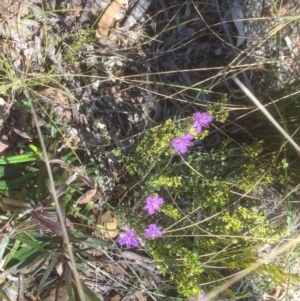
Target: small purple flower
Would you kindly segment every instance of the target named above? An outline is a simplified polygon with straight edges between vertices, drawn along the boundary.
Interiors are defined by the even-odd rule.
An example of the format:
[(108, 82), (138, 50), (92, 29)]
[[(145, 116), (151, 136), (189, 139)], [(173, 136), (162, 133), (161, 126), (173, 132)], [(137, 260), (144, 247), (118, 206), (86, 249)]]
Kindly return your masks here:
[[(205, 300), (206, 294), (204, 291), (198, 296), (198, 300), (201, 301), (205, 301), (206, 299)], [(189, 299), (191, 300), (189, 301), (195, 301), (195, 298), (193, 297)]]
[(193, 116), (195, 121), (192, 126), (193, 127), (195, 127), (197, 133), (199, 134), (202, 130), (203, 128), (207, 128), (212, 121), (213, 120), (212, 116), (206, 113), (203, 113), (197, 112), (193, 114)]
[(172, 145), (175, 151), (177, 151), (181, 154), (185, 154), (187, 151), (187, 147), (192, 145), (192, 144), (191, 140), (193, 139), (193, 135), (188, 133), (188, 134), (185, 135), (181, 137), (177, 138), (173, 140)]
[(156, 239), (154, 238), (159, 237), (163, 235), (163, 232), (161, 230), (162, 228), (161, 227), (157, 227), (156, 224), (150, 224), (145, 230), (145, 232), (144, 237), (150, 239)]
[(164, 203), (164, 199), (158, 196), (150, 196), (146, 198), (146, 205), (144, 207), (145, 210), (147, 210), (149, 215), (155, 214), (154, 213), (154, 212), (159, 210), (160, 209), (160, 205)]
[(124, 233), (120, 234), (120, 236), (118, 240), (118, 242), (121, 246), (126, 245), (127, 248), (133, 247), (137, 247), (139, 244), (134, 232), (130, 230), (128, 230)]

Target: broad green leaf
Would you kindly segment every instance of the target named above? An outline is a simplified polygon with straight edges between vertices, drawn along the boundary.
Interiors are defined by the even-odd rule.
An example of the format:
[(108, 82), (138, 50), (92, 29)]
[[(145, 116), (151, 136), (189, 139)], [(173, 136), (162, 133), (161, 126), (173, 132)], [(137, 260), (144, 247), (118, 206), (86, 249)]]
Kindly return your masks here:
[(94, 202), (93, 201), (89, 201), (91, 202), (88, 202), (84, 208), (84, 209), (83, 213), (87, 215), (88, 217), (88, 214), (94, 206)]
[(42, 236), (38, 238), (40, 242), (41, 241), (47, 243), (55, 244), (59, 245), (57, 244), (61, 244), (62, 240), (62, 237), (58, 236)]
[(36, 249), (32, 248), (29, 246), (24, 246), (15, 253), (13, 258), (19, 261), (23, 261), (24, 260), (35, 252), (36, 252)]
[(30, 219), (16, 225), (12, 230), (10, 234), (10, 237), (14, 237), (18, 232), (20, 234), (24, 232), (28, 233), (31, 232), (36, 231), (38, 226), (35, 220), (31, 219)]
[(40, 260), (45, 256), (45, 253), (40, 251), (35, 251), (33, 254), (26, 258), (27, 259), (15, 265), (4, 271), (1, 275), (1, 276), (5, 276), (9, 274), (14, 274), (18, 272), (24, 268), (29, 268)]
[(0, 160), (0, 164), (4, 165), (7, 164), (12, 164), (28, 162), (32, 162), (37, 160), (38, 158), (38, 156), (36, 154), (32, 153), (27, 153), (29, 154), (16, 155), (5, 158), (1, 158)]
[[(0, 189), (1, 193), (3, 191), (16, 190), (20, 189), (24, 186), (24, 182), (23, 184), (15, 181), (9, 180), (4, 180), (0, 181)], [(6, 194), (7, 196), (9, 195), (7, 194)]]
[(40, 169), (34, 166), (33, 166), (18, 164), (14, 164), (16, 165), (0, 165), (0, 178), (4, 178), (3, 179), (2, 181), (15, 180), (27, 174), (31, 174), (34, 173), (34, 176), (39, 170)]
[(22, 176), (24, 173), (16, 168), (15, 168), (12, 166), (0, 165), (0, 177), (3, 177), (8, 180), (12, 180)]
[(36, 296), (38, 296), (40, 295), (43, 288), (49, 276), (49, 275), (53, 269), (58, 260), (58, 256), (56, 253), (53, 258), (48, 265), (40, 282), (37, 291)]
[(79, 160), (75, 157), (74, 156), (73, 152), (71, 150), (70, 152), (63, 156), (61, 159), (63, 161), (70, 165), (75, 162)]
[(16, 183), (23, 183), (23, 185), (25, 181), (28, 183), (35, 185), (36, 183), (36, 172), (29, 172), (31, 173), (27, 173), (23, 176), (19, 178), (14, 181)]
[(74, 254), (80, 254), (80, 256), (82, 256), (87, 260), (92, 261), (96, 261), (97, 259), (91, 254), (89, 254), (91, 253), (86, 251), (90, 250), (94, 250), (94, 248), (93, 247), (90, 247), (81, 249), (77, 248), (79, 249), (74, 248), (73, 251)]
[(38, 173), (37, 180), (36, 186), (37, 184), (36, 192), (36, 196), (37, 200), (41, 200), (43, 195), (45, 195), (45, 193), (46, 191), (48, 195), (49, 194), (48, 190), (46, 187), (45, 183), (45, 179), (47, 176), (47, 172), (46, 165), (42, 163), (41, 165), (40, 163), (40, 169)]
[(14, 190), (21, 189), (24, 187), (34, 187), (35, 184), (36, 186), (36, 172), (30, 172), (14, 180), (1, 180), (0, 183), (0, 191), (5, 190)]
[(15, 240), (14, 244), (6, 259), (4, 266), (6, 266), (13, 257), (14, 259), (15, 254), (17, 251), (19, 247), (21, 242), (19, 240)]
[(38, 155), (42, 153), (42, 152), (36, 145), (30, 144), (29, 147), (34, 153)]
[(71, 281), (68, 274), (66, 272), (65, 274), (65, 282), (67, 290), (68, 298), (70, 299), (67, 301), (74, 301), (74, 297), (72, 285)]
[(30, 237), (30, 232), (26, 233), (22, 232), (24, 233), (20, 233), (15, 236), (16, 239), (20, 240), (20, 241), (25, 243), (29, 246), (35, 250), (39, 250), (43, 252), (44, 252), (48, 251), (40, 244), (34, 240)]
[(57, 133), (58, 133), (57, 128), (52, 125), (51, 128), (50, 135), (53, 139), (55, 137)]

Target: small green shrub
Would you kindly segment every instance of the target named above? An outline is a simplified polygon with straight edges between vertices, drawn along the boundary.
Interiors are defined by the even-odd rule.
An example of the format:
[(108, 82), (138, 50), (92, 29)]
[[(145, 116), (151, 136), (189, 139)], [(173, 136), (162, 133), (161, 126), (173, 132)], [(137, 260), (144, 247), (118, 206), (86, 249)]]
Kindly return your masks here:
[[(144, 196), (158, 194), (164, 197), (165, 202), (158, 217), (160, 225), (167, 229), (162, 239), (148, 242), (146, 246), (155, 261), (156, 259), (162, 273), (169, 274), (170, 278), (177, 284), (178, 291), (185, 297), (198, 296), (203, 289), (198, 285), (209, 282), (219, 284), (229, 270), (236, 270), (244, 268), (256, 260), (255, 252), (249, 251), (250, 247), (265, 239), (277, 240), (282, 233), (268, 222), (262, 213), (258, 212), (247, 198), (247, 194), (254, 191), (258, 185), (270, 184), (275, 180), (274, 176), (281, 172), (282, 165), (276, 163), (275, 158), (264, 156), (262, 159), (262, 143), (258, 141), (247, 145), (238, 145), (231, 140), (224, 138), (217, 147), (207, 147), (205, 142), (214, 138), (207, 129), (197, 136), (197, 140), (202, 140), (203, 144), (199, 147), (191, 148), (188, 154), (182, 157), (175, 153), (171, 146), (172, 140), (190, 131), (191, 117), (177, 122), (168, 119), (164, 124), (150, 130), (149, 134), (141, 141), (133, 156), (122, 155), (125, 166), (130, 176), (137, 180), (143, 189)], [(218, 114), (221, 110), (219, 105), (211, 109), (223, 122), (227, 114)], [(207, 261), (210, 267), (204, 268)]]

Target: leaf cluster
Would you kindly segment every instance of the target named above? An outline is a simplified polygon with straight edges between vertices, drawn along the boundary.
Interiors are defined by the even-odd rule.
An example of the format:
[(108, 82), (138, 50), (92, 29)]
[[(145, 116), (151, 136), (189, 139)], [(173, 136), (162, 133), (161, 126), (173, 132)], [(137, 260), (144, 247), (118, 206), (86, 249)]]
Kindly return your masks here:
[[(78, 300), (78, 294), (74, 280), (74, 276), (65, 247), (64, 236), (50, 193), (47, 187), (47, 175), (44, 163), (38, 148), (31, 146), (32, 152), (8, 157), (0, 160), (1, 190), (4, 196), (0, 200), (2, 225), (5, 230), (1, 238), (0, 259), (3, 263), (3, 270), (0, 275), (2, 280), (8, 275), (22, 271), (26, 279), (23, 285), (23, 292), (32, 291), (36, 297), (41, 297), (50, 277), (61, 279), (57, 283), (57, 291), (61, 284), (65, 282), (68, 292), (69, 300)], [(65, 162), (74, 163), (76, 159), (69, 152), (62, 160), (50, 160), (51, 164), (60, 165), (53, 168), (56, 187), (56, 193), (64, 220), (68, 218), (74, 219), (75, 212), (70, 216), (71, 210), (74, 206), (76, 195), (82, 195), (81, 187), (87, 186), (94, 188), (95, 184), (92, 178), (81, 169), (70, 165)], [(87, 215), (89, 211), (84, 212), (85, 205), (81, 207), (77, 206), (78, 213), (80, 213), (79, 226), (74, 230), (68, 229), (68, 236), (73, 245), (73, 251), (76, 255), (78, 267), (82, 266), (82, 259), (96, 261), (95, 257), (86, 250), (90, 248), (102, 250), (107, 247), (107, 242), (100, 238), (93, 237), (85, 230), (84, 221), (89, 225)], [(82, 284), (86, 300), (100, 300), (83, 282)], [(4, 291), (0, 289), (0, 295), (6, 300), (10, 300)], [(40, 281), (33, 281), (36, 277)], [(24, 161), (28, 165), (23, 165)]]
[[(199, 294), (202, 290), (199, 286), (200, 282), (214, 281), (219, 282), (227, 274), (218, 271), (219, 265), (226, 271), (243, 268), (245, 261), (241, 265), (241, 258), (236, 254), (243, 253), (247, 247), (260, 243), (263, 239), (276, 241), (282, 234), (282, 230), (275, 228), (271, 223), (267, 222), (264, 215), (256, 210), (255, 205), (249, 201), (248, 194), (256, 190), (259, 185), (267, 185), (277, 180), (277, 176), (282, 170), (282, 165), (272, 157), (262, 156), (262, 142), (258, 141), (248, 144), (239, 145), (228, 139), (224, 139), (217, 148), (207, 148), (204, 141), (212, 139), (214, 134), (208, 135), (208, 131), (201, 136), (197, 148), (191, 150), (188, 155), (181, 157), (174, 153), (170, 146), (171, 140), (187, 131), (190, 120), (186, 119), (177, 123), (169, 119), (162, 125), (149, 131), (149, 133), (141, 142), (133, 156), (129, 157), (123, 156), (123, 160), (130, 175), (134, 178), (143, 179), (145, 196), (157, 193), (166, 200), (161, 212), (161, 221), (167, 229), (171, 229), (171, 237), (166, 236), (162, 241), (149, 243), (149, 250), (154, 259), (159, 260), (161, 272), (168, 273), (171, 278), (177, 285), (179, 292), (187, 298)], [(256, 260), (256, 255), (252, 251), (249, 255), (248, 265)], [(206, 261), (210, 262), (210, 269), (203, 269), (201, 263)], [(230, 254), (234, 249), (234, 255)]]

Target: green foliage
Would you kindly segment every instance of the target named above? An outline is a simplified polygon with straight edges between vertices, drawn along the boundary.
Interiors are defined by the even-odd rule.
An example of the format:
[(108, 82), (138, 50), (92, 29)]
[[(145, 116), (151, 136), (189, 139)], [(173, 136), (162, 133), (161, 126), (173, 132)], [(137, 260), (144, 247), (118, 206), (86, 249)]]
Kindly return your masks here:
[(19, 103), (17, 103), (17, 107), (22, 111), (25, 112), (29, 112), (30, 110), (30, 104), (28, 100), (26, 99), (23, 100)]
[(229, 115), (228, 111), (226, 109), (226, 104), (228, 103), (228, 99), (226, 94), (224, 94), (222, 98), (220, 100), (208, 105), (207, 108), (207, 113), (208, 113), (213, 116), (215, 120), (223, 123), (228, 119)]
[(200, 265), (200, 259), (198, 254), (184, 247), (184, 243), (185, 239), (170, 239), (167, 238), (162, 241), (153, 242), (149, 248), (150, 253), (154, 260), (158, 260), (158, 266), (163, 274), (166, 274), (168, 269), (170, 272), (170, 278), (176, 282), (178, 287), (179, 292), (183, 295), (188, 296), (195, 296), (200, 294), (202, 290), (200, 289), (198, 285), (202, 280), (202, 274), (204, 270)]
[[(197, 296), (202, 290), (198, 285), (208, 280), (220, 282), (224, 274), (218, 270), (219, 265), (228, 270), (235, 270), (244, 268), (256, 260), (255, 252), (249, 252), (249, 247), (263, 239), (276, 241), (282, 233), (266, 220), (263, 214), (252, 208), (247, 199), (248, 194), (256, 189), (258, 185), (264, 185), (272, 183), (283, 169), (283, 163), (277, 163), (274, 157), (262, 155), (263, 148), (261, 141), (239, 145), (229, 139), (225, 139), (215, 148), (205, 148), (205, 141), (213, 139), (213, 134), (209, 135), (208, 129), (199, 135), (197, 139), (203, 140), (203, 147), (196, 150), (190, 149), (189, 154), (183, 158), (174, 152), (171, 146), (172, 140), (190, 131), (191, 117), (176, 123), (169, 119), (161, 126), (151, 129), (148, 135), (142, 140), (133, 156), (123, 156), (123, 160), (130, 175), (139, 180), (144, 187), (145, 196), (157, 193), (166, 199), (161, 211), (160, 225), (167, 229), (164, 239), (148, 243), (149, 251), (158, 264), (163, 273), (168, 273), (173, 281), (177, 284), (178, 290), (185, 297)], [(227, 115), (222, 104), (227, 100), (223, 100), (209, 108), (209, 112), (213, 112), (219, 121), (224, 121)], [(201, 263), (206, 261), (210, 262), (210, 267), (207, 271), (202, 267)], [(168, 231), (176, 236), (168, 237)], [(248, 256), (240, 257), (246, 251)]]
[[(35, 293), (37, 297), (41, 296), (43, 291), (50, 276), (55, 271), (55, 267), (59, 262), (63, 267), (63, 279), (69, 283), (74, 283), (73, 271), (70, 272), (64, 268), (68, 264), (69, 258), (63, 246), (64, 242), (63, 232), (49, 191), (47, 187), (47, 172), (39, 150), (34, 144), (28, 147), (22, 146), (23, 151), (28, 151), (20, 155), (15, 155), (0, 159), (0, 188), (3, 195), (0, 199), (1, 213), (1, 219), (7, 221), (9, 226), (7, 228), (8, 234), (2, 237), (0, 252), (0, 258), (3, 262), (3, 269), (0, 276), (4, 279), (7, 274), (15, 274), (26, 268), (33, 274), (27, 276), (32, 280), (43, 266), (45, 271), (36, 288)], [(79, 163), (71, 150), (62, 160), (55, 160), (56, 165), (53, 172), (57, 194), (60, 194), (59, 204), (64, 216), (78, 221), (76, 231), (68, 230), (71, 243), (78, 243), (89, 248), (102, 249), (106, 246), (106, 242), (99, 238), (92, 237), (86, 234), (86, 229), (90, 229), (94, 220), (90, 218), (91, 207), (87, 208), (90, 204), (74, 207), (77, 198), (81, 196), (87, 184), (92, 185), (94, 180), (86, 173), (95, 175), (95, 169), (99, 170), (99, 164), (89, 164), (86, 169), (76, 168)], [(86, 252), (74, 244), (73, 249), (79, 267), (84, 260), (96, 260), (94, 256)], [(83, 285), (87, 300), (100, 300), (89, 288)], [(76, 287), (69, 287), (69, 295), (76, 294)], [(24, 286), (26, 292), (31, 281), (26, 281)], [(67, 164), (66, 162), (74, 164), (72, 166)], [(0, 292), (1, 297), (6, 297)], [(79, 180), (75, 176), (79, 174)]]

